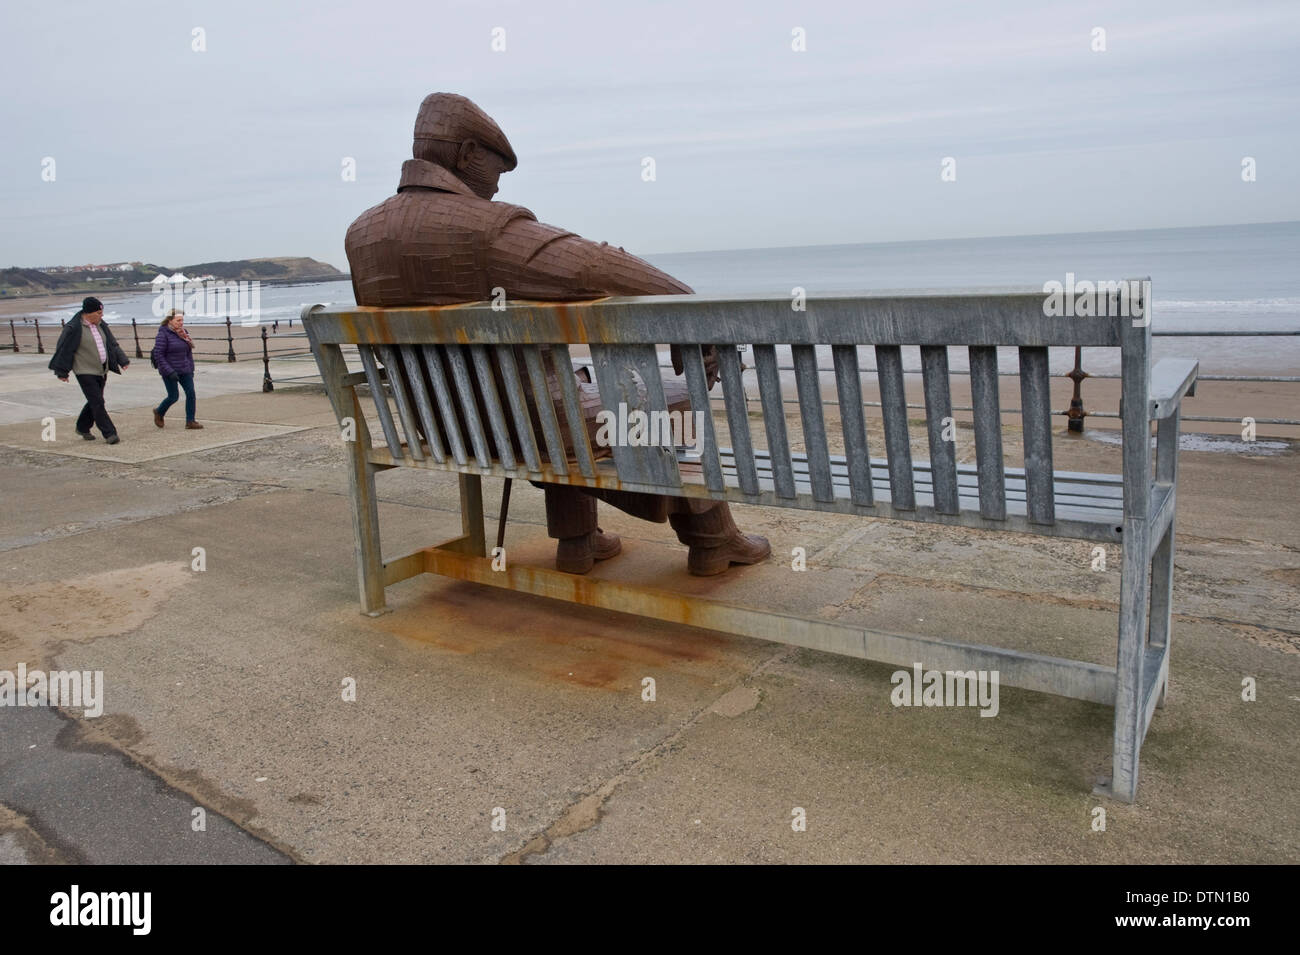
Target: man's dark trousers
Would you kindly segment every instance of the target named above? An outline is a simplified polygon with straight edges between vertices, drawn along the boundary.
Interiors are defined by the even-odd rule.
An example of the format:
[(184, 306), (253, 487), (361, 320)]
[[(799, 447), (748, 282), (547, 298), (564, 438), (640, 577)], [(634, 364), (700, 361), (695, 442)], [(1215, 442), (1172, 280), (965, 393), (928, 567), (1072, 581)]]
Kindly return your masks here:
[(89, 433), (92, 423), (98, 427), (104, 437), (108, 438), (116, 434), (116, 429), (106, 410), (104, 399), (104, 390), (108, 375), (97, 375), (77, 374), (76, 378), (81, 389), (87, 400), (77, 420), (76, 431), (83, 433)]

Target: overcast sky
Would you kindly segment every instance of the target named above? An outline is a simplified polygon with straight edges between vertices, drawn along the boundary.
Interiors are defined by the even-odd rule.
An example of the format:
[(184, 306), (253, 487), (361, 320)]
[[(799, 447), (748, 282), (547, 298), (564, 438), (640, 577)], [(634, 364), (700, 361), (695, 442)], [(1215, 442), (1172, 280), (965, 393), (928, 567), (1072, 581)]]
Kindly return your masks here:
[[(5, 0), (0, 10), (0, 267), (142, 260), (168, 265), (262, 256), (310, 255), (346, 270), (342, 237), (353, 218), (394, 191), (420, 99), (433, 90), (467, 94), (499, 122), (520, 159), (496, 198), (528, 206), (542, 220), (639, 253), (1300, 220), (1300, 3), (1167, 0), (1084, 3), (850, 2), (436, 2), (71, 2)], [(1242, 182), (1242, 157), (1256, 159), (1257, 181)], [(956, 182), (941, 181), (943, 158), (956, 158)], [(344, 156), (356, 159), (356, 181), (341, 176)], [(656, 181), (642, 180), (644, 156), (654, 158)], [(806, 51), (792, 50), (794, 28), (805, 31)], [(493, 51), (493, 28), (504, 29), (505, 51)], [(1105, 52), (1092, 51), (1097, 26), (1105, 29)], [(194, 52), (194, 29), (201, 28), (207, 50)]]

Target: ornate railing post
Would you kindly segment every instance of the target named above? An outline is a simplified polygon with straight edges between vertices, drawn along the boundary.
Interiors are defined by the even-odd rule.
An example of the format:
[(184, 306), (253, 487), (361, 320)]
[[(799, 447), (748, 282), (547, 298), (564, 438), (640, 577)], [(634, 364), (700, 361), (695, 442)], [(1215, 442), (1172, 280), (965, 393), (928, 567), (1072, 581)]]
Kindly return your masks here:
[(233, 337), (231, 319), (228, 313), (225, 318), (225, 322), (227, 330), (228, 346), (228, 350), (227, 359), (228, 363), (233, 363), (237, 361), (233, 343)]
[(138, 334), (138, 328), (136, 318), (131, 319), (135, 344), (135, 358), (143, 358), (141, 347)]
[(1081, 347), (1075, 346), (1075, 366), (1067, 375), (1074, 383), (1073, 394), (1067, 414), (1068, 418), (1068, 432), (1082, 433), (1084, 429), (1084, 420), (1087, 414), (1084, 408), (1081, 393), (1081, 385), (1083, 380), (1089, 376), (1081, 367)]
[(266, 327), (262, 325), (261, 333), (264, 367), (264, 377), (262, 390), (264, 393), (274, 391), (274, 386), (269, 371), (268, 335)]

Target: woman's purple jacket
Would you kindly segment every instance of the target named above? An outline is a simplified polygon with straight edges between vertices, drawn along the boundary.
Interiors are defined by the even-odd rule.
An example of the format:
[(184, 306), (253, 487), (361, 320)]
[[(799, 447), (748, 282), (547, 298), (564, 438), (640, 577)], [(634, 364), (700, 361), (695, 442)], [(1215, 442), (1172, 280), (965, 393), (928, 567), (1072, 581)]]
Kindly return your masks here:
[(155, 340), (154, 355), (160, 375), (165, 378), (175, 374), (192, 374), (195, 369), (191, 346), (187, 343), (167, 325), (161, 325)]

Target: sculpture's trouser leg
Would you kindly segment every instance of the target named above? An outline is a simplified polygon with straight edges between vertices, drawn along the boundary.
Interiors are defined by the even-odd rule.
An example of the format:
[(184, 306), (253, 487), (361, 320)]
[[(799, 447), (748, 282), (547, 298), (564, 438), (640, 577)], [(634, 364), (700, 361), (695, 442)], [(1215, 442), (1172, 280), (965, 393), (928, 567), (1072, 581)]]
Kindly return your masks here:
[(544, 489), (549, 537), (560, 539), (579, 537), (597, 529), (596, 499), (600, 499), (635, 517), (657, 523), (670, 522), (680, 542), (689, 546), (712, 547), (724, 543), (738, 532), (727, 503), (614, 490), (557, 485), (539, 485)]

